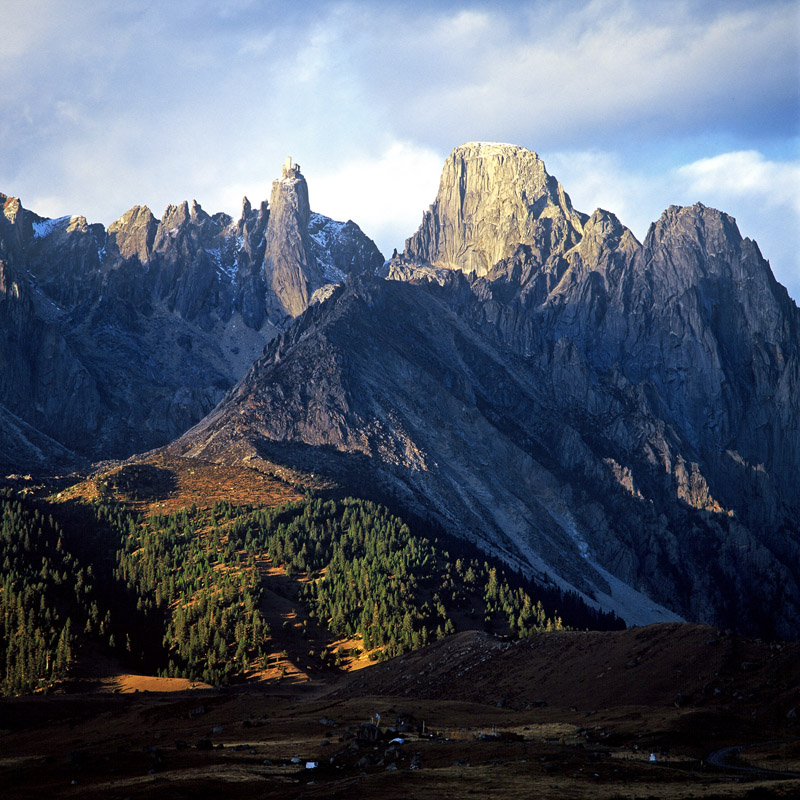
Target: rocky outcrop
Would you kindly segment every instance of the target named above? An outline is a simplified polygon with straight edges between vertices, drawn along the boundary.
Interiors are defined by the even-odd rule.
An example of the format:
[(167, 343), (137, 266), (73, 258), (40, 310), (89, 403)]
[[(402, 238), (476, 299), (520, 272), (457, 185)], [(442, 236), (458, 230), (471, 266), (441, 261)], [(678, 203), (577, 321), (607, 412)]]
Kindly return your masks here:
[(108, 227), (106, 249), (111, 258), (117, 256), (121, 259), (126, 260), (132, 258), (143, 264), (148, 263), (152, 257), (155, 238), (158, 230), (158, 222), (147, 206), (135, 206)]
[(543, 163), (536, 154), (522, 147), (475, 142), (456, 147), (445, 163), (436, 200), (424, 216), (419, 231), (406, 242), (405, 255), (412, 261), (484, 275), (499, 261), (512, 255), (520, 244), (531, 246), (540, 262), (545, 262), (551, 253), (565, 251), (580, 240), (584, 217), (573, 209), (569, 198), (555, 179), (547, 174)]
[(102, 281), (101, 270), (101, 259), (104, 253), (106, 235), (102, 224), (89, 224), (83, 216), (74, 216), (54, 221), (44, 220), (34, 224), (34, 235), (25, 248), (25, 260), (28, 270), (34, 277), (37, 288), (61, 309), (70, 309), (90, 303), (98, 296)]
[(21, 256), (25, 241), (31, 234), (31, 221), (26, 217), (19, 198), (11, 197), (0, 192), (0, 204), (2, 212), (0, 216), (0, 257), (8, 261), (12, 261)]
[(225, 245), (220, 250), (223, 263), (231, 266), (226, 269), (230, 274), (235, 275), (235, 293), (234, 306), (239, 312), (245, 325), (254, 330), (261, 330), (267, 321), (265, 301), (265, 288), (261, 272), (265, 248), (264, 237), (269, 217), (268, 202), (264, 200), (256, 210), (252, 208), (246, 196), (243, 200), (241, 217), (227, 229), (230, 233)]
[(273, 182), (270, 202), (271, 214), (266, 233), (266, 246), (263, 271), (264, 279), (269, 290), (268, 313), (279, 322), (297, 316), (308, 307), (313, 293), (325, 283), (324, 276), (315, 256), (309, 231), (310, 211), (307, 184), (297, 165), (288, 158), (282, 169), (281, 178)]
[(376, 274), (384, 264), (383, 256), (371, 240), (365, 237), (352, 219), (342, 223), (312, 212), (310, 216), (308, 229), (313, 254), (326, 282), (330, 284), (339, 284), (345, 280), (347, 275)]

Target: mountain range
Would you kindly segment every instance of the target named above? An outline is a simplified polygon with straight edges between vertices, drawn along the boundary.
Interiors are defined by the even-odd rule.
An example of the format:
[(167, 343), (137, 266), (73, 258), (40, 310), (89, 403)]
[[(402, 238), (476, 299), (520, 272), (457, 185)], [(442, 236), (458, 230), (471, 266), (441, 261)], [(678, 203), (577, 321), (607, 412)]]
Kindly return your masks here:
[(209, 216), (196, 202), (167, 207), (159, 222), (147, 207), (135, 206), (106, 229), (79, 216), (46, 220), (22, 207), (18, 199), (0, 195), (3, 211), (0, 220), (0, 413), (5, 423), (0, 434), (0, 467), (27, 471), (70, 466), (100, 459), (125, 457), (169, 442), (210, 411), (297, 310), (324, 295), (326, 285), (343, 280), (345, 274), (372, 271), (384, 262), (380, 252), (353, 222), (340, 223), (304, 209), (302, 246), (307, 255), (298, 285), (292, 284), (292, 260), (280, 257), (275, 234), (287, 225), (281, 196), (290, 181), (293, 194), (301, 194), (306, 181), (299, 175), (274, 182), (272, 201), (253, 209), (246, 197), (238, 221), (220, 213)]
[(752, 240), (742, 237), (732, 217), (702, 205), (667, 208), (641, 242), (609, 211), (581, 214), (535, 152), (511, 145), (472, 143), (455, 148), (445, 163), (437, 196), (402, 252), (387, 261), (353, 222), (339, 223), (310, 211), (307, 182), (290, 158), (257, 211), (245, 199), (240, 220), (204, 212), (197, 203), (168, 207), (159, 222), (146, 207), (135, 207), (106, 229), (79, 217), (45, 220), (3, 194), (0, 221), (0, 464), (7, 472), (65, 469), (165, 446), (165, 453), (280, 474), (285, 469), (324, 475), (356, 494), (388, 499), (416, 519), (471, 541), (541, 582), (551, 582), (634, 624), (685, 618), (772, 638), (800, 635), (800, 491), (800, 313)]

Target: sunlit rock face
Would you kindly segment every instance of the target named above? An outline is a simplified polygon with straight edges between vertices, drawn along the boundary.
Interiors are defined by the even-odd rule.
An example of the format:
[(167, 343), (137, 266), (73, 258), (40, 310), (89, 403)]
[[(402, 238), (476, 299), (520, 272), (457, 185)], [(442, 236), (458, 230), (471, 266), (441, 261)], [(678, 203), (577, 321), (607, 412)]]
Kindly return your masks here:
[(436, 200), (425, 214), (419, 231), (407, 241), (405, 252), (409, 259), (440, 267), (484, 275), (500, 260), (509, 257), (520, 244), (534, 246), (543, 262), (554, 251), (565, 251), (579, 241), (585, 217), (573, 210), (569, 199), (556, 179), (548, 175), (540, 158), (533, 152), (521, 147), (488, 143), (470, 143), (455, 148), (445, 163)]
[(106, 250), (113, 254), (118, 254), (121, 259), (137, 258), (141, 263), (147, 263), (152, 256), (154, 243), (159, 226), (158, 221), (147, 206), (135, 206), (109, 226)]
[(266, 233), (266, 247), (263, 272), (265, 281), (269, 291), (269, 311), (278, 318), (296, 316), (306, 309), (314, 292), (324, 284), (324, 278), (313, 251), (309, 232), (310, 210), (307, 183), (298, 166), (287, 159), (287, 163), (283, 165), (281, 178), (273, 182), (270, 202), (271, 214)]
[(752, 241), (743, 239), (730, 216), (701, 205), (666, 210), (641, 244), (612, 213), (599, 209), (589, 216), (575, 212), (536, 155), (505, 144), (458, 147), (445, 165), (437, 200), (406, 247), (385, 269), (389, 281), (353, 280), (287, 327), (218, 408), (173, 445), (178, 453), (206, 458), (303, 467), (333, 475), (352, 491), (388, 493), (402, 506), (501, 555), (514, 565), (573, 588), (636, 624), (666, 619), (672, 614), (769, 636), (800, 634), (800, 491), (800, 314)]
[(329, 297), (334, 287), (345, 280), (347, 275), (373, 274), (383, 265), (383, 258), (375, 246), (352, 221), (341, 223), (311, 212), (307, 183), (297, 164), (288, 157), (282, 169), (281, 178), (273, 182), (270, 203), (271, 213), (266, 232), (263, 274), (267, 289), (267, 314), (275, 325), (284, 325), (304, 311), (312, 303)]

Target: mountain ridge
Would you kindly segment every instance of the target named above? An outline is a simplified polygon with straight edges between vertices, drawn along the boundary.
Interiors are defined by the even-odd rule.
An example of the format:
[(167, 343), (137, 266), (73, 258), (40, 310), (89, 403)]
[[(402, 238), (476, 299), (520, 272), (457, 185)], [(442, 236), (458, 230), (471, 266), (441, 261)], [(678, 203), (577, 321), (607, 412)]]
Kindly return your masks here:
[[(175, 452), (214, 458), (257, 458), (265, 442), (273, 455), (279, 443), (295, 442), (365, 456), (370, 470), (403, 501), (512, 561), (575, 589), (631, 621), (650, 621), (668, 613), (768, 634), (790, 635), (799, 600), (797, 502), (791, 477), (798, 460), (798, 312), (752, 241), (742, 238), (730, 216), (702, 205), (668, 208), (641, 243), (608, 211), (580, 216), (580, 239), (574, 239), (564, 205), (550, 204), (564, 237), (545, 237), (541, 214), (532, 213), (534, 234), (526, 243), (500, 237), (504, 256), (484, 270), (473, 269), (469, 254), (462, 270), (438, 260), (445, 238), (428, 235), (449, 228), (453, 183), (481, 186), (497, 172), (498, 148), (491, 146), (488, 171), (481, 175), (482, 159), (464, 165), (465, 148), (457, 148), (445, 165), (440, 192), (406, 250), (383, 268), (388, 281), (352, 280), (319, 309), (307, 312), (265, 354), (212, 414), (173, 445)], [(519, 211), (520, 186), (510, 199), (500, 190), (473, 194), (477, 220)], [(555, 185), (538, 173), (539, 158), (513, 150), (508, 159), (537, 165), (530, 177), (534, 189)], [(480, 237), (463, 235), (466, 250), (480, 246)]]
[[(4, 214), (0, 215), (0, 271), (4, 288), (0, 304), (0, 357), (7, 377), (0, 385), (0, 406), (38, 432), (39, 440), (54, 439), (66, 452), (53, 448), (53, 463), (83, 465), (87, 459), (120, 458), (167, 443), (212, 409), (283, 325), (313, 298), (309, 295), (293, 305), (290, 314), (276, 308), (265, 270), (266, 237), (270, 214), (267, 201), (254, 209), (245, 197), (239, 221), (224, 214), (208, 215), (196, 201), (167, 206), (159, 221), (146, 206), (134, 206), (106, 229), (79, 216), (46, 219), (24, 208), (19, 199), (1, 196)], [(313, 218), (315, 236), (307, 240), (311, 260), (320, 259), (328, 270), (313, 288), (321, 288), (329, 279), (342, 280), (351, 271), (374, 270), (384, 261), (380, 252), (353, 222), (338, 223), (318, 213)], [(22, 428), (16, 427), (14, 444), (0, 433), (0, 461), (7, 470), (48, 470), (49, 456), (32, 442), (21, 447)], [(271, 242), (292, 236), (280, 219), (272, 220)]]
[[(244, 202), (241, 219), (207, 215), (197, 203), (169, 206), (160, 222), (140, 207), (99, 246), (102, 231), (78, 217), (51, 222), (29, 216), (17, 201), (5, 199), (1, 246), (8, 331), (23, 331), (31, 318), (40, 338), (61, 343), (55, 386), (73, 380), (75, 407), (97, 408), (104, 388), (96, 370), (85, 369), (87, 338), (64, 336), (66, 318), (106, 337), (99, 364), (121, 386), (132, 372), (120, 368), (119, 356), (161, 374), (205, 375), (202, 391), (187, 376), (182, 389), (139, 409), (172, 453), (271, 470), (323, 468), (348, 489), (392, 496), (399, 506), (504, 557), (509, 563), (636, 623), (684, 617), (766, 636), (796, 636), (800, 607), (800, 503), (792, 476), (800, 469), (800, 314), (753, 241), (742, 237), (731, 216), (703, 205), (667, 208), (641, 243), (611, 212), (579, 213), (536, 154), (516, 146), (471, 142), (455, 149), (445, 163), (438, 194), (403, 253), (383, 264), (352, 228), (311, 215), (305, 181), (290, 158), (272, 189), (277, 210)], [(30, 241), (35, 228), (64, 240), (69, 273), (65, 282)], [(98, 259), (106, 267), (104, 289), (87, 302), (79, 274)], [(120, 436), (129, 442), (144, 425), (134, 414)], [(27, 264), (43, 264), (29, 279), (15, 264), (27, 254)], [(179, 357), (165, 335), (177, 319)], [(228, 359), (240, 347), (237, 376)], [(109, 441), (97, 440), (95, 452), (109, 451)]]

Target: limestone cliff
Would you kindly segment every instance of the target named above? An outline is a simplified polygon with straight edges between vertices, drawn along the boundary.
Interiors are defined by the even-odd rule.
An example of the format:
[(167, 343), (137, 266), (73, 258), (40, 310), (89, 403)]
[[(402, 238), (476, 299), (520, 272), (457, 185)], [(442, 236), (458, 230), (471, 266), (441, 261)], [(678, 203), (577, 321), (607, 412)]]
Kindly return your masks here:
[(406, 242), (405, 255), (412, 261), (484, 275), (499, 261), (510, 256), (521, 243), (535, 249), (540, 260), (545, 261), (551, 253), (568, 249), (580, 240), (584, 217), (573, 209), (569, 198), (555, 179), (547, 174), (543, 163), (536, 153), (517, 146), (473, 142), (455, 148), (445, 162), (436, 199), (424, 216), (419, 231)]
[(0, 249), (0, 258), (11, 261), (21, 256), (23, 250), (26, 237), (30, 235), (32, 229), (31, 222), (26, 216), (19, 198), (13, 197), (0, 193)]
[(270, 203), (271, 214), (266, 233), (266, 245), (263, 272), (266, 284), (269, 289), (268, 313), (281, 322), (287, 317), (292, 318), (298, 315), (308, 307), (313, 293), (325, 283), (324, 277), (315, 257), (309, 232), (310, 212), (307, 183), (298, 166), (288, 158), (282, 169), (282, 177), (273, 182)]
[(152, 256), (154, 243), (158, 227), (158, 222), (147, 206), (134, 206), (120, 218), (111, 224), (108, 229), (108, 237), (106, 245), (109, 254), (118, 254), (121, 259), (135, 258), (143, 264), (148, 262)]

